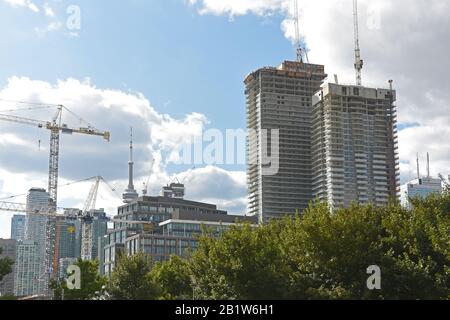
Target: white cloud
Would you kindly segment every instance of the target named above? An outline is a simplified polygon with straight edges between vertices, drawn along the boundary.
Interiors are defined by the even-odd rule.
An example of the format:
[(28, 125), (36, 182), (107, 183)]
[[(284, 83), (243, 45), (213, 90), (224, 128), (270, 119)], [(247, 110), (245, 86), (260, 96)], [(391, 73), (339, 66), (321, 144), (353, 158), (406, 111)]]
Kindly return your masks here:
[(57, 21), (55, 22), (51, 22), (46, 26), (43, 28), (36, 27), (35, 30), (36, 33), (41, 36), (45, 36), (47, 33), (60, 30), (61, 29), (63, 25), (61, 22)]
[(200, 5), (199, 12), (202, 14), (228, 15), (231, 17), (243, 15), (251, 13), (258, 15), (269, 15), (277, 11), (285, 11), (289, 6), (289, 1), (283, 0), (190, 0), (187, 2), (191, 5)]
[(2, 1), (14, 7), (24, 7), (34, 12), (40, 12), (40, 10), (36, 4), (30, 0), (4, 0)]
[(45, 15), (49, 17), (53, 17), (55, 16), (55, 12), (54, 11), (50, 6), (48, 3), (45, 3), (43, 7)]
[[(361, 48), (365, 64), (363, 72), (363, 81), (366, 86), (386, 87), (389, 79), (394, 79), (394, 84), (398, 94), (398, 111), (400, 123), (417, 125), (399, 133), (402, 167), (402, 182), (412, 177), (411, 172), (415, 172), (415, 154), (420, 151), (424, 156), (428, 150), (432, 157), (432, 172), (446, 174), (450, 173), (450, 156), (446, 139), (448, 135), (450, 116), (450, 77), (448, 77), (450, 44), (446, 39), (450, 39), (450, 1), (446, 0), (381, 0), (375, 1), (359, 0)], [(337, 74), (341, 83), (354, 83), (353, 63), (354, 59), (353, 9), (351, 0), (331, 0), (325, 1), (303, 0), (298, 2), (300, 7), (300, 30), (309, 50), (309, 58), (311, 62), (325, 65), (330, 81), (333, 81), (333, 74)], [(265, 16), (275, 13), (285, 16), (281, 26), (282, 31), (286, 38), (292, 41), (294, 36), (293, 11), (293, 0), (192, 0), (187, 2), (202, 14), (224, 15), (233, 18), (241, 15), (250, 14)], [(280, 56), (280, 60), (288, 58)]]

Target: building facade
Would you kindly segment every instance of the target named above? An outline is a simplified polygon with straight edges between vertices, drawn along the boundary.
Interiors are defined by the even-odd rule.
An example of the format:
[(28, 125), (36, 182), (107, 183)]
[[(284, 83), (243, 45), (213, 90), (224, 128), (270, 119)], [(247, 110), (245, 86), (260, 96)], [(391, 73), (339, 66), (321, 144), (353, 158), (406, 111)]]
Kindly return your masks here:
[[(262, 222), (288, 214), (294, 214), (307, 208), (313, 197), (312, 187), (311, 130), (311, 114), (312, 97), (320, 88), (326, 76), (323, 65), (286, 61), (277, 68), (263, 68), (251, 73), (245, 80), (247, 108), (247, 130), (256, 134), (248, 139), (247, 150), (248, 169), (247, 167), (249, 215), (257, 215)], [(278, 154), (270, 154), (279, 159), (277, 174), (264, 175), (265, 165), (264, 154), (269, 154), (275, 142), (270, 130), (279, 130), (279, 143)], [(266, 137), (265, 130), (269, 130)]]
[(328, 203), (330, 208), (347, 207), (352, 203), (386, 205), (390, 199), (396, 199), (399, 195), (399, 165), (397, 131), (396, 96), (396, 92), (391, 89), (377, 89), (355, 86), (340, 85), (331, 83), (326, 85), (313, 96), (312, 144), (313, 178), (313, 187), (314, 197)]
[[(38, 269), (31, 269), (26, 272), (24, 271), (20, 274), (27, 274), (27, 272), (32, 272), (38, 276), (40, 280), (35, 283), (32, 287), (33, 287), (33, 294), (45, 294), (48, 292), (49, 276), (50, 272), (49, 268), (51, 264), (51, 257), (49, 237), (54, 227), (49, 216), (39, 213), (48, 210), (49, 196), (45, 189), (37, 188), (33, 188), (28, 191), (26, 206), (27, 211), (26, 222), (25, 238), (28, 245), (21, 249), (25, 250), (26, 249), (28, 253), (34, 252), (36, 256), (34, 257), (26, 257), (23, 255), (19, 256), (25, 258), (27, 263), (24, 263), (20, 262), (22, 267), (26, 266)], [(35, 247), (31, 248), (31, 242)], [(28, 263), (30, 261), (36, 262), (38, 263)], [(34, 290), (35, 286), (38, 290)]]
[(432, 194), (440, 195), (443, 191), (441, 179), (437, 179), (430, 177), (425, 177), (416, 179), (406, 184), (401, 187), (401, 201), (402, 205), (411, 210), (412, 206), (410, 199), (414, 198), (420, 198), (424, 199)]
[[(0, 247), (2, 252), (0, 254), (0, 259), (8, 258), (15, 262), (16, 258), (16, 251), (17, 241), (13, 239), (0, 239)], [(0, 283), (0, 296), (10, 295), (14, 295), (14, 283), (15, 275), (14, 268), (15, 270), (15, 265), (11, 268), (14, 270), (10, 274), (6, 275)]]
[[(109, 218), (108, 218), (103, 208), (98, 210), (91, 210), (89, 213), (89, 220), (86, 222), (90, 224), (89, 233), (90, 231), (90, 238), (93, 240), (90, 242), (92, 247), (88, 249), (89, 254), (81, 252), (82, 259), (87, 260), (94, 260), (99, 259), (99, 253), (101, 250), (100, 244), (101, 244), (100, 240), (107, 234)], [(83, 248), (83, 239), (81, 247)]]
[(11, 239), (18, 241), (22, 241), (25, 240), (26, 219), (26, 215), (15, 215), (12, 217), (11, 224)]
[(26, 208), (27, 212), (30, 212), (46, 210), (48, 207), (49, 200), (49, 196), (48, 191), (47, 193), (45, 189), (39, 188), (31, 188), (28, 192), (26, 200), (26, 204), (27, 206)]
[(119, 253), (132, 255), (140, 251), (150, 254), (155, 261), (165, 261), (172, 255), (183, 256), (187, 249), (196, 249), (198, 239), (194, 236), (201, 232), (203, 227), (211, 227), (217, 235), (219, 229), (223, 231), (231, 225), (239, 221), (257, 222), (254, 217), (234, 216), (228, 215), (226, 211), (218, 210), (215, 205), (208, 204), (171, 197), (149, 197), (145, 196), (118, 208), (118, 214), (114, 218), (114, 228), (100, 241), (104, 246), (104, 254), (100, 262), (102, 274), (110, 275), (114, 268)]
[(16, 259), (14, 277), (14, 295), (18, 297), (26, 297), (41, 294), (41, 290), (42, 286), (40, 282), (45, 281), (42, 274), (39, 273), (41, 260), (38, 255), (38, 245), (32, 241), (26, 240), (17, 244), (16, 251)]

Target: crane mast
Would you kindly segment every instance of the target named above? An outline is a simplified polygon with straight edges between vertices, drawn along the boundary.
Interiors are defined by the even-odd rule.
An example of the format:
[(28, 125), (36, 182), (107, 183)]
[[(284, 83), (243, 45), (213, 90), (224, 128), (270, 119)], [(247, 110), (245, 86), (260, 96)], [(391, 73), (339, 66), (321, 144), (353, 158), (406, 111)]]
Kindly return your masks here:
[(58, 185), (59, 163), (60, 131), (61, 124), (61, 120), (62, 106), (58, 106), (56, 114), (49, 128), (50, 132), (50, 143), (49, 166), (48, 193), (49, 193), (49, 208), (52, 212), (56, 212), (57, 202)]
[(60, 148), (60, 133), (71, 134), (76, 133), (85, 135), (102, 136), (106, 141), (110, 141), (110, 133), (106, 131), (102, 132), (90, 126), (90, 125), (86, 128), (69, 128), (66, 124), (62, 124), (62, 113), (63, 109), (73, 114), (70, 110), (62, 105), (58, 105), (56, 113), (50, 122), (3, 114), (0, 114), (0, 120), (36, 126), (39, 128), (44, 128), (50, 131), (50, 141), (48, 182), (49, 204), (49, 212), (56, 212), (57, 207), (58, 187), (59, 160)]
[(299, 19), (298, 4), (298, 0), (294, 0), (294, 16), (295, 36), (295, 43), (297, 55), (297, 61), (299, 62), (303, 62), (303, 50), (301, 46), (300, 34), (299, 25)]
[(359, 29), (358, 8), (358, 0), (353, 0), (353, 5), (354, 25), (355, 47), (355, 65), (354, 63), (356, 74), (356, 83), (358, 86), (362, 86), (362, 71), (364, 63), (361, 57), (361, 53), (359, 41)]
[(93, 223), (93, 216), (91, 216), (91, 211), (95, 209), (97, 198), (100, 181), (103, 179), (100, 176), (95, 178), (96, 180), (90, 191), (83, 210), (81, 219), (82, 223), (82, 232), (81, 255), (81, 260), (93, 260), (92, 254), (93, 234), (92, 221)]

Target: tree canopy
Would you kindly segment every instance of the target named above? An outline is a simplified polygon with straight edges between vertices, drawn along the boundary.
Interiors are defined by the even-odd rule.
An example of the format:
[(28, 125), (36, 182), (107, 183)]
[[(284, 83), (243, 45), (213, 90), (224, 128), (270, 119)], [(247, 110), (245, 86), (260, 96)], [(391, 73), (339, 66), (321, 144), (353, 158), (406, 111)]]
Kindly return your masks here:
[(60, 300), (64, 298), (64, 300), (90, 300), (94, 299), (104, 291), (108, 282), (106, 278), (98, 275), (99, 261), (84, 261), (79, 259), (75, 265), (79, 267), (81, 272), (81, 287), (78, 291), (77, 289), (69, 290), (65, 281), (60, 282), (54, 281), (50, 284), (51, 289), (53, 289), (55, 299)]
[[(425, 199), (413, 199), (413, 209), (407, 210), (394, 201), (386, 207), (354, 204), (348, 208), (330, 210), (326, 204), (314, 202), (300, 215), (286, 217), (257, 227), (248, 224), (236, 225), (216, 238), (206, 232), (200, 237), (198, 249), (185, 258), (173, 257), (167, 262), (152, 262), (150, 256), (143, 253), (132, 256), (120, 256), (112, 275), (110, 290), (113, 299), (132, 300), (174, 299), (251, 300), (280, 299), (296, 300), (303, 299), (450, 299), (450, 192), (446, 191), (443, 195), (433, 195)], [(381, 272), (381, 288), (373, 290), (366, 285), (371, 274), (367, 272), (370, 266), (377, 266)], [(93, 289), (82, 295), (83, 299), (92, 296)], [(102, 279), (90, 273), (85, 279)], [(94, 290), (105, 283), (100, 280)]]
[[(7, 257), (5, 258), (0, 259), (0, 282), (2, 281), (4, 277), (12, 272), (12, 266), (14, 265), (14, 261), (11, 259)], [(0, 246), (0, 254), (2, 254), (3, 250)]]
[(151, 273), (152, 264), (151, 257), (143, 253), (139, 253), (133, 256), (120, 255), (113, 272), (111, 282), (111, 292), (113, 299), (120, 300), (155, 300), (158, 298), (159, 294), (158, 286), (153, 281)]
[[(449, 266), (450, 256), (450, 195), (447, 191), (443, 196), (432, 195), (426, 199), (414, 199), (414, 208), (410, 211), (395, 203), (382, 207), (354, 205), (332, 211), (324, 203), (313, 203), (301, 216), (289, 217), (255, 228), (246, 225), (234, 227), (219, 238), (202, 237), (199, 248), (189, 261), (197, 298), (214, 299), (445, 299), (450, 297)], [(367, 286), (367, 268), (373, 265), (380, 266), (382, 275), (382, 290), (370, 290)]]

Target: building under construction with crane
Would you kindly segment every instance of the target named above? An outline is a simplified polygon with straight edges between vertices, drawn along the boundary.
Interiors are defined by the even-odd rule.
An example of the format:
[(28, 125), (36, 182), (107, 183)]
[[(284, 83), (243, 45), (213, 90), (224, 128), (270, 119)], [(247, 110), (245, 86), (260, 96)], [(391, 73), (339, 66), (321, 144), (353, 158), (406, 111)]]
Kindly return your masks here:
[(313, 96), (312, 113), (312, 145), (313, 193), (316, 199), (327, 202), (330, 208), (348, 207), (351, 203), (372, 204), (380, 206), (388, 205), (389, 200), (398, 199), (400, 192), (400, 182), (398, 144), (397, 123), (396, 92), (393, 88), (393, 81), (389, 80), (389, 86), (384, 89), (364, 87), (362, 81), (363, 61), (361, 57), (359, 34), (358, 9), (358, 0), (353, 0), (354, 33), (355, 37), (355, 65), (356, 81), (354, 85), (339, 85), (336, 75), (336, 83), (327, 83)]
[[(36, 103), (29, 103), (18, 101), (6, 101), (28, 107), (27, 110), (50, 108), (57, 109), (54, 116), (49, 122), (6, 114), (0, 114), (0, 121), (4, 121), (33, 126), (50, 131), (50, 137), (48, 183), (48, 191), (42, 190), (39, 194), (47, 196), (43, 202), (39, 203), (40, 207), (25, 205), (1, 202), (0, 209), (4, 211), (25, 212), (27, 216), (27, 239), (36, 245), (35, 253), (37, 264), (37, 269), (25, 270), (34, 274), (31, 294), (49, 296), (49, 283), (51, 278), (57, 278), (59, 269), (60, 253), (60, 242), (67, 228), (66, 217), (59, 215), (57, 204), (60, 150), (60, 137), (61, 133), (69, 135), (77, 134), (103, 137), (106, 141), (110, 141), (110, 132), (97, 130), (86, 121), (64, 106), (60, 105), (51, 105)], [(92, 238), (90, 238), (91, 222), (88, 215), (89, 211), (85, 208), (80, 215), (84, 245), (81, 249), (88, 246), (92, 247)], [(86, 124), (86, 127), (73, 128), (62, 122), (64, 111), (74, 116), (82, 123)], [(89, 198), (91, 204), (93, 197), (90, 193)]]
[[(353, 202), (385, 205), (390, 198), (397, 198), (399, 194), (399, 166), (397, 134), (396, 94), (391, 82), (387, 89), (366, 88), (362, 84), (363, 62), (360, 49), (357, 0), (353, 0), (353, 12), (355, 43), (355, 63), (356, 83), (352, 85), (340, 85), (336, 76), (336, 84), (324, 83), (327, 76), (323, 65), (310, 64), (305, 46), (300, 41), (300, 21), (298, 13), (298, 0), (294, 0), (294, 13), (297, 61), (286, 61), (277, 68), (263, 68), (253, 72), (245, 78), (247, 105), (247, 128), (257, 133), (255, 137), (250, 137), (247, 148), (248, 166), (247, 170), (249, 215), (258, 215), (262, 222), (288, 214), (301, 213), (315, 197), (328, 202), (331, 208), (346, 206)], [(270, 153), (270, 146), (276, 142), (264, 136), (264, 130), (279, 129), (279, 172), (275, 175), (264, 175), (264, 154)]]

